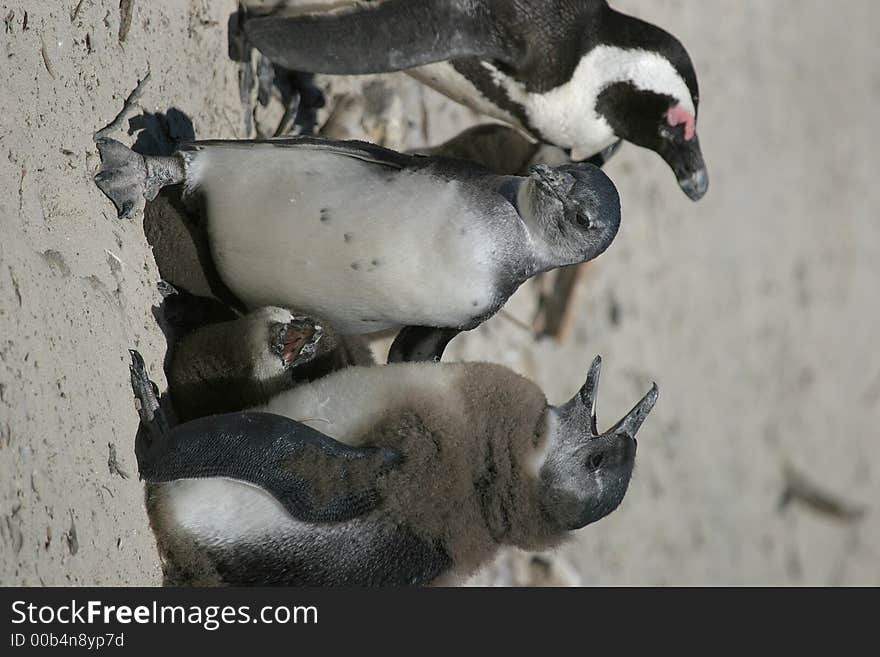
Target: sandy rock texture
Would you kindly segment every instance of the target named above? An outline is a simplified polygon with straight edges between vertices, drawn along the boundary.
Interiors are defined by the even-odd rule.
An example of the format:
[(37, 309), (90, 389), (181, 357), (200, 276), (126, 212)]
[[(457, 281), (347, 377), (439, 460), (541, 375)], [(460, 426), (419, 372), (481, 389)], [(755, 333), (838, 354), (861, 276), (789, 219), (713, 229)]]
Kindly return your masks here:
[[(129, 14), (116, 1), (3, 2), (0, 32), (0, 154), (0, 458), (0, 581), (4, 584), (158, 584), (158, 560), (144, 510), (132, 447), (137, 421), (128, 380), (128, 347), (142, 351), (157, 381), (162, 381), (161, 362), (165, 343), (150, 311), (158, 301), (156, 268), (139, 217), (122, 222), (91, 180), (98, 163), (92, 133), (114, 119), (127, 96), (149, 69), (152, 78), (141, 104), (146, 111), (163, 111), (172, 106), (184, 107), (200, 131), (235, 137), (239, 110), (236, 69), (218, 65), (226, 51), (225, 24), (235, 2), (135, 2)], [(112, 449), (119, 467), (109, 467)]]
[[(620, 235), (606, 254), (587, 267), (575, 295), (576, 319), (563, 340), (534, 340), (530, 330), (538, 288), (525, 284), (500, 315), (452, 343), (446, 359), (502, 362), (540, 383), (553, 403), (566, 399), (579, 387), (596, 352), (605, 358), (599, 396), (599, 425), (611, 424), (657, 380), (661, 399), (640, 434), (638, 464), (629, 492), (618, 512), (578, 533), (558, 554), (535, 556), (510, 550), (471, 582), (475, 584), (880, 584), (880, 357), (875, 346), (880, 317), (880, 189), (871, 179), (878, 165), (875, 120), (880, 88), (873, 26), (880, 23), (880, 6), (870, 0), (829, 5), (818, 0), (730, 1), (617, 0), (614, 6), (665, 26), (686, 44), (698, 68), (702, 96), (698, 129), (712, 180), (707, 198), (694, 205), (678, 189), (670, 172), (656, 155), (626, 144), (607, 169), (621, 191), (624, 215)], [(158, 584), (159, 563), (143, 507), (132, 446), (137, 420), (128, 383), (128, 347), (140, 350), (159, 384), (165, 341), (152, 315), (159, 277), (140, 213), (122, 222), (91, 180), (99, 162), (91, 135), (114, 118), (139, 79), (151, 75), (138, 107), (149, 114), (177, 108), (191, 119), (197, 137), (249, 137), (238, 90), (238, 65), (226, 56), (226, 25), (234, 0), (67, 0), (0, 2), (0, 224), (0, 584)], [(320, 115), (336, 135), (369, 139), (397, 149), (437, 144), (479, 119), (401, 74), (384, 76), (319, 79), (329, 102)], [(127, 120), (114, 136), (131, 144)], [(272, 108), (264, 108), (255, 118), (270, 125)]]

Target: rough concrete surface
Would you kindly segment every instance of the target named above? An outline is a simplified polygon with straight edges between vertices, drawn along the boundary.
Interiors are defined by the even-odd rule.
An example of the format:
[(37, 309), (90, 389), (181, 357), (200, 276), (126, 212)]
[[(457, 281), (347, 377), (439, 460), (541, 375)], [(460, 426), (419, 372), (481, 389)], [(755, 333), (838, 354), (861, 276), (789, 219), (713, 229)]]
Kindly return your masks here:
[[(698, 69), (702, 97), (698, 129), (712, 180), (707, 198), (695, 205), (684, 197), (659, 157), (627, 144), (606, 169), (620, 189), (624, 214), (620, 235), (606, 254), (588, 267), (576, 294), (577, 318), (566, 339), (534, 341), (527, 327), (535, 307), (535, 285), (524, 285), (502, 314), (452, 343), (446, 359), (499, 361), (538, 381), (552, 402), (567, 398), (579, 387), (596, 352), (605, 357), (599, 400), (600, 425), (614, 422), (656, 379), (662, 396), (640, 435), (637, 470), (621, 509), (577, 534), (560, 552), (535, 559), (510, 551), (474, 579), (474, 583), (880, 585), (880, 356), (876, 347), (880, 316), (880, 188), (873, 179), (877, 166), (876, 110), (880, 93), (875, 40), (880, 8), (876, 2), (620, 0), (613, 5), (664, 26), (686, 43)], [(91, 134), (114, 118), (139, 79), (152, 72), (139, 108), (152, 112), (178, 107), (192, 119), (197, 137), (246, 137), (235, 64), (226, 57), (226, 22), (235, 1), (184, 0), (120, 3), (115, 0), (0, 1), (0, 435), (0, 584), (157, 584), (158, 558), (145, 515), (132, 447), (137, 420), (128, 383), (128, 347), (140, 349), (159, 383), (165, 342), (150, 310), (158, 301), (158, 274), (139, 214), (122, 222), (91, 180), (98, 161)], [(346, 102), (360, 121), (338, 130), (400, 148), (441, 142), (478, 118), (400, 74), (364, 79), (322, 78), (329, 102), (321, 120)]]

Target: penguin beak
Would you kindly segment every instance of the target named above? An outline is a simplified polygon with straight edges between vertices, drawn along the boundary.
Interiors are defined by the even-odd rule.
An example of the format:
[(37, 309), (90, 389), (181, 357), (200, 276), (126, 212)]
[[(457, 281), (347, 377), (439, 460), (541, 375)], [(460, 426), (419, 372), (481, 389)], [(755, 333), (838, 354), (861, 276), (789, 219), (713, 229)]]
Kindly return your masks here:
[(599, 437), (596, 425), (596, 401), (602, 360), (600, 356), (596, 356), (589, 369), (585, 383), (574, 397), (564, 404), (558, 407), (562, 416), (573, 418), (577, 424), (585, 429), (588, 433), (590, 439)]
[(569, 418), (583, 428), (587, 438), (592, 439), (608, 436), (626, 437), (635, 441), (636, 434), (656, 403), (659, 393), (658, 387), (655, 382), (651, 388), (637, 404), (620, 420), (613, 427), (603, 434), (599, 433), (597, 429), (596, 412), (596, 401), (602, 361), (601, 357), (597, 356), (589, 369), (585, 383), (576, 395), (566, 403), (557, 408), (561, 417)]
[(658, 152), (672, 169), (683, 192), (693, 201), (698, 201), (705, 195), (709, 183), (707, 169), (701, 151), (698, 138), (695, 134), (689, 141), (677, 140), (669, 144)]
[(656, 403), (659, 393), (656, 383), (654, 383), (649, 391), (608, 433), (616, 435), (623, 434), (635, 440), (635, 437), (639, 429)]
[(691, 200), (696, 201), (700, 200), (705, 194), (708, 188), (708, 174), (705, 166), (686, 178), (679, 178), (678, 182), (682, 190)]
[(593, 436), (597, 436), (598, 432), (596, 422), (596, 398), (597, 394), (599, 377), (601, 369), (601, 356), (597, 355), (592, 364), (588, 373), (586, 381), (579, 393), (581, 402), (589, 414), (590, 420), (590, 429)]

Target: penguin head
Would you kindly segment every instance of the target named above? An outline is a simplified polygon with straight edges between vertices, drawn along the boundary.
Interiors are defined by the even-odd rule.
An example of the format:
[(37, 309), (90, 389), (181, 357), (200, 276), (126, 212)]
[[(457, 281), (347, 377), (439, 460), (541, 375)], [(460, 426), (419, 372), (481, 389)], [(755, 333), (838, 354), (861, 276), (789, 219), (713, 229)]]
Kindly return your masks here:
[(548, 264), (555, 266), (584, 262), (596, 257), (605, 251), (616, 236), (620, 223), (620, 200), (617, 189), (611, 179), (597, 167), (588, 163), (574, 163), (552, 168), (542, 164), (532, 166), (528, 180), (522, 189), (525, 197), (520, 204), (522, 211), (530, 216), (524, 218), (536, 227), (548, 250)]
[(603, 82), (596, 101), (596, 113), (606, 120), (617, 137), (657, 152), (672, 169), (682, 190), (694, 201), (699, 200), (708, 190), (708, 176), (696, 131), (699, 91), (695, 70), (687, 51), (676, 38), (658, 27), (635, 18), (614, 12), (609, 19), (612, 23), (607, 31), (614, 44), (604, 58)]
[(658, 395), (656, 383), (629, 413), (606, 432), (599, 434), (596, 425), (596, 396), (601, 360), (597, 355), (590, 369), (584, 386), (568, 403), (550, 410), (553, 417), (549, 446), (539, 472), (542, 510), (559, 531), (575, 530), (596, 521), (612, 512), (621, 502), (626, 492), (632, 473), (636, 451), (636, 433), (656, 402)]

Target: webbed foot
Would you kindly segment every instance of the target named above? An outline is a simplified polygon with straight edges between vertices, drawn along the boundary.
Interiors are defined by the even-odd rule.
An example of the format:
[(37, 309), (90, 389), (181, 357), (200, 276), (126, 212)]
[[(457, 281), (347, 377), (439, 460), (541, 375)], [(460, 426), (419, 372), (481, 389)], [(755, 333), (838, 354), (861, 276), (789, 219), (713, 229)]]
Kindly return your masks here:
[(142, 199), (151, 202), (163, 187), (184, 181), (185, 173), (183, 163), (178, 157), (143, 156), (115, 140), (100, 136), (96, 141), (101, 159), (101, 166), (94, 179), (97, 185), (114, 204), (117, 209), (119, 218), (129, 218)]
[(101, 160), (101, 167), (93, 179), (101, 190), (113, 203), (120, 219), (128, 218), (141, 201), (146, 198), (147, 165), (144, 157), (117, 141), (106, 137), (100, 137), (96, 141)]
[(136, 452), (140, 453), (170, 431), (170, 424), (160, 403), (158, 388), (149, 377), (143, 358), (136, 350), (129, 350), (131, 355), (130, 374), (131, 385), (135, 398), (135, 405), (140, 418), (140, 422), (136, 444)]

